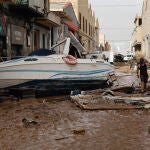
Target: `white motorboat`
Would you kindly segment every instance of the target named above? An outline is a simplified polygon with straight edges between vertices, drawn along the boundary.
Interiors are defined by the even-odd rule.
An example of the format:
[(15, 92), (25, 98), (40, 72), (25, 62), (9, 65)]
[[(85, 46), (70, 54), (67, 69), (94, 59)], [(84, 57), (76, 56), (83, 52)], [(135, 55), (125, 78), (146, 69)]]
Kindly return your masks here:
[(110, 64), (104, 61), (96, 59), (77, 59), (69, 54), (69, 49), (70, 39), (68, 38), (65, 45), (64, 50), (62, 54), (54, 54), (46, 56), (28, 56), (23, 58), (6, 61), (0, 63), (0, 89), (6, 89), (21, 88), (23, 87), (28, 88), (43, 89), (47, 89), (49, 93), (55, 94), (59, 94), (68, 93), (72, 90), (83, 90), (101, 88), (107, 85), (108, 73), (114, 70), (114, 67)]

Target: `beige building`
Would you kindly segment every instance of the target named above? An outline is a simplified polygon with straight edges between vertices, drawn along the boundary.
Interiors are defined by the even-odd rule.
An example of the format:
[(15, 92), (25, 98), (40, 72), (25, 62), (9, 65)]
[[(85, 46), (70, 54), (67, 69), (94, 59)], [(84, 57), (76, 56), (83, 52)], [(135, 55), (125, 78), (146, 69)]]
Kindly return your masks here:
[(59, 2), (57, 3), (66, 2), (71, 2), (73, 6), (76, 16), (80, 24), (79, 29), (79, 39), (82, 45), (86, 48), (88, 52), (94, 50), (98, 47), (99, 47), (99, 24), (98, 19), (96, 19), (94, 12), (92, 10), (91, 5), (89, 5), (88, 0), (50, 0), (50, 2)]
[(131, 42), (132, 50), (136, 51), (135, 52), (136, 57), (140, 57), (144, 56), (144, 53), (146, 52), (142, 51), (141, 47), (142, 43), (142, 18), (140, 16), (136, 15), (134, 22), (135, 27), (134, 28), (134, 32), (133, 30)]
[(150, 58), (150, 0), (144, 0), (143, 4), (142, 13), (142, 49), (145, 53), (145, 56), (148, 58)]
[(141, 56), (143, 57), (150, 58), (150, 0), (144, 0), (143, 2), (142, 13), (141, 17), (137, 16), (136, 16), (135, 20), (134, 24), (135, 22), (135, 27), (132, 37), (132, 43), (131, 41), (133, 49), (135, 49), (135, 53), (137, 57), (141, 57)]

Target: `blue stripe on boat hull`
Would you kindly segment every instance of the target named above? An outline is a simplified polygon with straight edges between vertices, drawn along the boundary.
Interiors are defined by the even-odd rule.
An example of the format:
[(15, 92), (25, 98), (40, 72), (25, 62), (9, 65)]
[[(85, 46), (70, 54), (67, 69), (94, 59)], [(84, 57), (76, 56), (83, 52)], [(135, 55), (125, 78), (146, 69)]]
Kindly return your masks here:
[(35, 88), (36, 90), (36, 95), (41, 96), (57, 95), (64, 94), (71, 94), (69, 93), (73, 90), (91, 90), (101, 88), (108, 87), (107, 80), (100, 80), (94, 79), (96, 80), (37, 80), (31, 81), (21, 84), (6, 88), (7, 89), (12, 89), (19, 88), (17, 89), (24, 88)]

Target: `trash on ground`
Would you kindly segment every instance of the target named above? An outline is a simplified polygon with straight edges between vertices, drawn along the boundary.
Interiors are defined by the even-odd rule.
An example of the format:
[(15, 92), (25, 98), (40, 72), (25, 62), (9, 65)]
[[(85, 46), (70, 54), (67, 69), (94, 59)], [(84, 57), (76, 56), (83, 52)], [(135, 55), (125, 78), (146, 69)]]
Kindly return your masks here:
[(70, 138), (68, 137), (63, 137), (59, 138), (54, 139), (56, 140), (62, 140)]
[(37, 125), (39, 123), (33, 120), (27, 120), (25, 117), (24, 119), (23, 117), (22, 122), (25, 127), (29, 127), (33, 125)]
[(73, 133), (77, 135), (85, 135), (85, 130), (83, 129), (79, 130), (73, 130)]

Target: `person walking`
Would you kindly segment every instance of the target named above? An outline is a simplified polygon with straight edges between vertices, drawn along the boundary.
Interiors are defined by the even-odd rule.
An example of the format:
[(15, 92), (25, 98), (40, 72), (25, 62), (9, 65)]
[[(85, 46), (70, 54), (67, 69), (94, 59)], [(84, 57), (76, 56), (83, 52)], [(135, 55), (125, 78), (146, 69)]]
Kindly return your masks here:
[(137, 67), (137, 73), (138, 79), (140, 76), (141, 83), (141, 87), (142, 93), (146, 92), (147, 88), (148, 76), (147, 67), (146, 60), (144, 58), (140, 58), (140, 60)]

